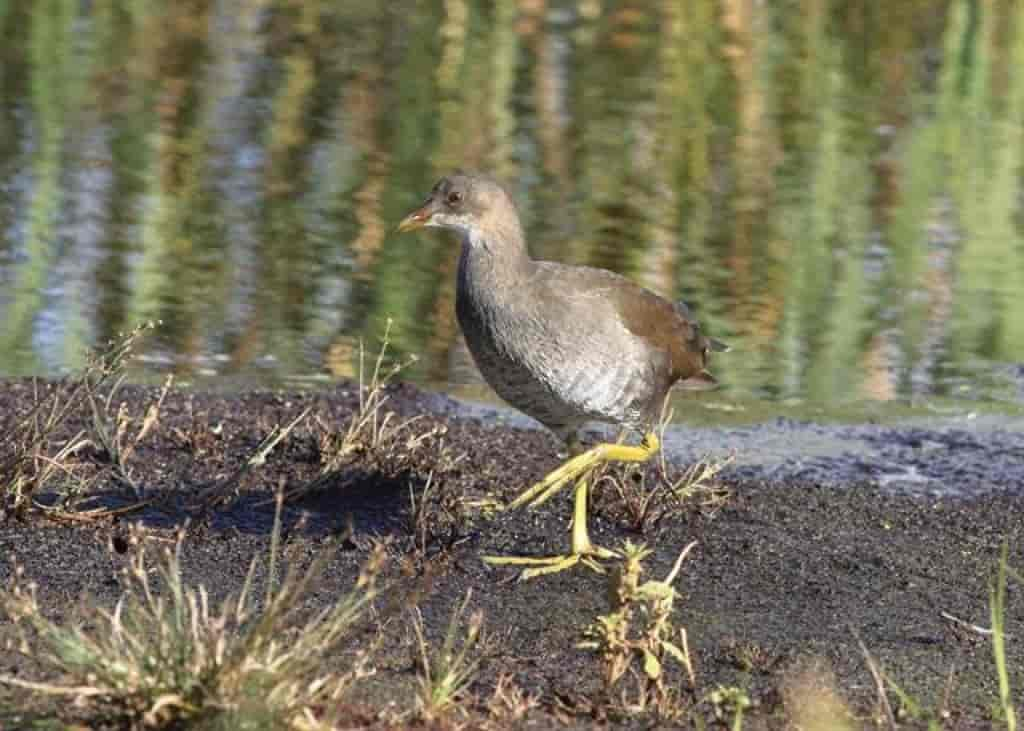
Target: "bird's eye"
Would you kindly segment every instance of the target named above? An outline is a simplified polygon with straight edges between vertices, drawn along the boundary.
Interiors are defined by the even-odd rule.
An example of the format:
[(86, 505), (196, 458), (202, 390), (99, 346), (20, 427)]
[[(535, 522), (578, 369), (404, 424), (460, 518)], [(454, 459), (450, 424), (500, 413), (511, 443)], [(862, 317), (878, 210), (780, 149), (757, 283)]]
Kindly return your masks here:
[(463, 198), (463, 194), (459, 191), (455, 190), (450, 192), (447, 197), (447, 202), (452, 205), (457, 204), (461, 202)]

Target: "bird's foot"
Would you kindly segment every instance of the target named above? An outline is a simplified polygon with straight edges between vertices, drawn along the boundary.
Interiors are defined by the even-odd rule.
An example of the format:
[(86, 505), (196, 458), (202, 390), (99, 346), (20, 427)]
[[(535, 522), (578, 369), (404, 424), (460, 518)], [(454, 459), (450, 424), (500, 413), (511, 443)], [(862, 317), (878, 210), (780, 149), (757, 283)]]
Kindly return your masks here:
[(527, 504), (536, 506), (544, 502), (571, 481), (575, 481), (576, 488), (572, 526), (572, 547), (570, 553), (551, 557), (485, 556), (482, 560), (491, 565), (528, 566), (520, 575), (520, 581), (559, 572), (581, 563), (599, 572), (604, 572), (597, 560), (622, 558), (617, 552), (594, 545), (590, 540), (587, 528), (587, 507), (589, 488), (589, 473), (600, 462), (608, 460), (635, 462), (644, 462), (660, 447), (657, 436), (649, 432), (641, 445), (601, 444), (571, 459), (521, 495), (507, 507), (514, 508)]
[(604, 569), (597, 560), (608, 560), (622, 557), (617, 552), (590, 544), (585, 550), (576, 551), (563, 555), (543, 557), (513, 556), (484, 556), (483, 561), (489, 565), (510, 566), (527, 566), (519, 575), (519, 580), (523, 581), (542, 576), (557, 573), (570, 568), (580, 563), (599, 573), (604, 573)]

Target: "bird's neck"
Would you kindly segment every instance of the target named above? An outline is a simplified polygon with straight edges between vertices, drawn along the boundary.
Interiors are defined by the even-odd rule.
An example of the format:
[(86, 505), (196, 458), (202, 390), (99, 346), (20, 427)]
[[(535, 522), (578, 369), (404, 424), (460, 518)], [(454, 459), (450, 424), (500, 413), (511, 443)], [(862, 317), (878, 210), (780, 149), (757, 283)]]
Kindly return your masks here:
[(474, 280), (477, 285), (501, 284), (506, 287), (526, 276), (532, 263), (521, 229), (517, 222), (500, 229), (491, 229), (486, 232), (474, 231), (465, 232), (462, 237), (462, 248), (460, 260), (460, 277)]

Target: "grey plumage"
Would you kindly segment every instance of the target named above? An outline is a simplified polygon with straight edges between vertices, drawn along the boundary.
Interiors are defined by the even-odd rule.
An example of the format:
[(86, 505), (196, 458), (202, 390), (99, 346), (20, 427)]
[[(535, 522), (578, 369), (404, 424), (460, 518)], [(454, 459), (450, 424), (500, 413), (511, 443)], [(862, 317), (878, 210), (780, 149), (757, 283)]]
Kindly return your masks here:
[(665, 396), (673, 384), (681, 380), (690, 387), (711, 388), (715, 381), (704, 369), (708, 352), (725, 347), (703, 335), (684, 304), (674, 305), (621, 276), (605, 270), (534, 260), (529, 256), (516, 209), (509, 195), (500, 185), (484, 176), (457, 174), (439, 181), (421, 210), (409, 216), (421, 225), (445, 227), (459, 232), (462, 248), (458, 267), (456, 314), (469, 348), (485, 380), (504, 400), (568, 439), (586, 420), (605, 421), (643, 431), (657, 418)]

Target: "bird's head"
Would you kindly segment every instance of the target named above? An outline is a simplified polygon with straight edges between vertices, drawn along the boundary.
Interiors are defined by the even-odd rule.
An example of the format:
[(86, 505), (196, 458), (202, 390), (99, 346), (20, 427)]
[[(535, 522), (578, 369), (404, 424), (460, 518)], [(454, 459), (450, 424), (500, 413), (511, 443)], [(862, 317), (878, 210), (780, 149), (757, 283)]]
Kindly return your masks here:
[(454, 230), (470, 238), (494, 230), (505, 230), (513, 227), (518, 231), (518, 217), (510, 197), (500, 184), (486, 176), (461, 172), (456, 172), (439, 180), (434, 186), (425, 202), (418, 208), (407, 215), (398, 225), (398, 232), (405, 232), (425, 227), (436, 227)]

